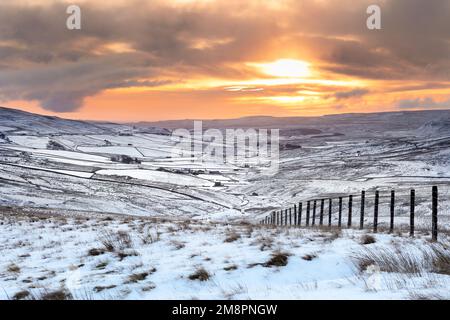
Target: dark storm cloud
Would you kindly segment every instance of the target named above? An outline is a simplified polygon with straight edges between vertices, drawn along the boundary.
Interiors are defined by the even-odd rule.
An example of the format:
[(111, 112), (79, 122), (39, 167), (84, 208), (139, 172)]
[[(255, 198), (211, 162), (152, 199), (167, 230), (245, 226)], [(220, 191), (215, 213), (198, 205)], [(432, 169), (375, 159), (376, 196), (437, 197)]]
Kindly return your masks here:
[[(7, 3), (0, 4), (0, 56), (11, 69), (0, 74), (0, 96), (4, 99), (37, 99), (45, 109), (56, 111), (72, 111), (80, 107), (85, 97), (93, 95), (107, 88), (132, 86), (142, 77), (153, 77), (152, 84), (166, 83), (155, 70), (174, 71), (181, 82), (185, 76), (200, 74), (242, 79), (247, 74), (245, 68), (239, 69), (231, 65), (253, 55), (257, 56), (261, 47), (267, 45), (276, 33), (275, 18), (266, 18), (249, 13), (253, 17), (230, 14), (223, 8), (224, 4), (196, 9), (177, 8), (157, 2), (132, 1), (125, 7), (101, 5), (90, 2), (82, 5), (82, 31), (70, 31), (65, 28), (66, 6), (61, 3), (39, 6), (24, 6)], [(126, 44), (129, 50), (120, 54), (107, 48), (108, 44)]]
[[(392, 0), (380, 1), (382, 12), (382, 30), (371, 31), (366, 28), (367, 6), (378, 2), (371, 0), (314, 1), (296, 0), (282, 2), (285, 6), (273, 7), (262, 1), (226, 1), (178, 6), (171, 5), (166, 1), (135, 1), (124, 6), (92, 1), (82, 3), (82, 31), (70, 31), (65, 28), (66, 4), (44, 0), (40, 6), (19, 4), (13, 1), (0, 3), (0, 97), (4, 100), (21, 99), (38, 100), (44, 108), (55, 111), (71, 111), (81, 106), (84, 98), (110, 88), (136, 86), (144, 77), (150, 86), (166, 83), (168, 77), (173, 81), (181, 81), (192, 76), (212, 76), (233, 79), (244, 79), (252, 76), (252, 69), (243, 66), (243, 62), (267, 60), (267, 56), (275, 58), (279, 50), (283, 49), (320, 60), (321, 71), (371, 79), (418, 80), (449, 81), (450, 75), (450, 0)], [(117, 43), (123, 51), (108, 47)]]
[[(306, 45), (312, 48), (323, 60), (337, 64), (333, 71), (345, 74), (380, 79), (407, 79), (411, 77), (423, 79), (450, 79), (450, 0), (389, 0), (383, 1), (363, 0), (357, 1), (343, 0), (337, 5), (332, 0), (326, 4), (313, 1), (298, 1), (298, 28), (304, 29), (301, 33), (319, 35), (319, 41), (312, 39)], [(382, 30), (367, 30), (366, 25), (366, 9), (369, 4), (380, 4), (382, 15)], [(324, 39), (320, 42), (320, 37), (326, 37), (330, 40)]]
[(141, 84), (135, 80), (126, 80), (142, 76), (147, 76), (151, 74), (151, 70), (143, 68), (136, 57), (132, 60), (130, 56), (120, 57), (87, 60), (77, 63), (60, 63), (49, 66), (45, 66), (16, 70), (8, 70), (0, 72), (0, 97), (11, 99), (38, 100), (44, 108), (53, 111), (65, 112), (75, 110), (81, 106), (84, 97), (90, 96), (106, 89), (135, 86), (139, 84), (148, 86), (162, 84), (158, 81), (152, 82), (146, 81)]

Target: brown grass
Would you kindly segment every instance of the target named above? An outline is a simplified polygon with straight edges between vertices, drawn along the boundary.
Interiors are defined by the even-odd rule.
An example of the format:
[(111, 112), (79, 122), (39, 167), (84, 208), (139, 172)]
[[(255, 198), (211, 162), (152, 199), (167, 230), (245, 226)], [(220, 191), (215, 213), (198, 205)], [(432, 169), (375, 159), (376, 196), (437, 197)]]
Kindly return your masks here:
[(128, 278), (128, 279), (126, 283), (136, 283), (140, 281), (145, 280), (149, 274), (149, 272), (141, 272), (143, 273), (139, 273), (131, 274)]
[(367, 234), (362, 236), (360, 242), (362, 245), (366, 245), (375, 243), (376, 241), (375, 237), (374, 237), (370, 235)]
[(447, 249), (441, 246), (436, 245), (432, 245), (431, 248), (431, 257), (432, 271), (436, 273), (441, 274), (450, 275), (450, 251)]
[(20, 273), (21, 270), (20, 267), (13, 263), (12, 263), (7, 267), (7, 271), (13, 273)]
[(365, 250), (357, 254), (352, 257), (353, 261), (360, 271), (364, 271), (371, 265), (377, 266), (382, 272), (401, 273), (417, 275), (421, 275), (425, 272), (430, 272), (434, 273), (450, 275), (450, 252), (445, 246), (435, 244), (417, 247), (416, 250), (401, 247), (394, 249), (381, 248), (375, 249), (371, 249), (365, 248)]
[(105, 250), (103, 249), (97, 248), (93, 248), (89, 250), (88, 253), (89, 256), (97, 256), (101, 255), (105, 253)]
[(99, 238), (106, 251), (112, 252), (116, 252), (122, 250), (133, 248), (133, 244), (132, 240), (130, 236), (127, 232), (123, 231), (114, 232), (110, 231), (105, 231), (101, 233)]
[(96, 269), (101, 270), (105, 269), (109, 263), (107, 262), (109, 261), (105, 261), (98, 263), (95, 267)]
[(235, 265), (229, 265), (231, 266), (224, 267), (225, 272), (226, 271), (231, 271), (236, 270), (239, 268)]
[(302, 259), (307, 261), (311, 261), (316, 258), (317, 258), (317, 255), (313, 254), (307, 254), (303, 256), (302, 255)]
[(94, 291), (98, 293), (99, 292), (101, 292), (105, 290), (112, 289), (116, 287), (116, 285), (110, 285), (108, 286), (98, 286), (94, 287)]
[(206, 281), (210, 279), (211, 276), (204, 268), (200, 267), (202, 268), (198, 268), (193, 274), (189, 275), (189, 279), (192, 280)]
[(241, 235), (235, 232), (231, 232), (233, 233), (228, 234), (225, 240), (224, 241), (224, 242), (229, 243), (236, 241), (241, 238)]
[(172, 241), (171, 240), (171, 245), (176, 249), (174, 250), (179, 250), (185, 247), (185, 243), (178, 241), (174, 241), (176, 240)]
[(354, 262), (360, 271), (365, 271), (369, 266), (373, 265), (379, 267), (380, 271), (394, 273), (405, 273), (417, 275), (421, 275), (424, 268), (423, 261), (414, 254), (406, 251), (394, 250), (386, 248), (366, 249), (353, 257)]
[(277, 251), (279, 252), (274, 252), (271, 257), (267, 262), (262, 265), (265, 267), (279, 267), (286, 266), (288, 262), (288, 258), (290, 255), (289, 253), (281, 252)]
[(135, 256), (139, 256), (139, 253), (137, 251), (133, 250), (127, 250), (125, 251), (121, 251), (117, 252), (117, 256), (121, 262), (124, 258)]
[(72, 295), (64, 290), (58, 290), (56, 291), (46, 292), (41, 295), (40, 299), (43, 300), (73, 300), (73, 299)]
[(26, 290), (22, 290), (24, 291), (20, 291), (14, 294), (15, 295), (11, 298), (14, 300), (22, 300), (27, 298), (30, 297), (30, 292)]

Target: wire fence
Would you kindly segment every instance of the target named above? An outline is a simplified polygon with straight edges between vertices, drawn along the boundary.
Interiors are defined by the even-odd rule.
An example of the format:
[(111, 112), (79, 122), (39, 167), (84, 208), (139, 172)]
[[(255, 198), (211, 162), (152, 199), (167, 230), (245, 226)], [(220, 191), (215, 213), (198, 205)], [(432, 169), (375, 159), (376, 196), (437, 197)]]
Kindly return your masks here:
[(449, 200), (450, 190), (448, 185), (436, 185), (432, 186), (418, 186), (406, 189), (387, 189), (363, 190), (358, 193), (352, 194), (327, 196), (298, 202), (280, 210), (272, 212), (258, 222), (264, 225), (291, 227), (327, 227), (350, 228), (369, 229), (376, 233), (380, 231), (398, 232), (408, 232), (412, 237), (418, 231), (430, 234), (433, 241), (437, 241), (438, 232), (450, 232), (450, 204)]

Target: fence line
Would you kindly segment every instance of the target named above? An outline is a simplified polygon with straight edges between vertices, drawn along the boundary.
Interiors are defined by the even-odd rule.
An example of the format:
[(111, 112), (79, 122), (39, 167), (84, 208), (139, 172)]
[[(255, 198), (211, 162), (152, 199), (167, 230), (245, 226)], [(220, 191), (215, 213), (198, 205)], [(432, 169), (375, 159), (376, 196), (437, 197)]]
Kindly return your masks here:
[[(277, 226), (302, 226), (303, 203), (306, 202), (306, 211), (304, 225), (305, 227), (316, 226), (317, 211), (319, 216), (319, 226), (324, 226), (325, 203), (328, 199), (328, 227), (332, 228), (333, 202), (336, 198), (330, 197), (328, 198), (317, 198), (298, 203), (288, 208), (272, 212), (263, 219), (259, 221), (259, 224)], [(432, 241), (437, 241), (438, 237), (438, 186), (433, 186), (431, 194), (431, 229)], [(342, 229), (343, 199), (348, 197), (347, 214), (347, 227), (352, 229), (353, 206), (355, 195), (349, 194), (348, 196), (338, 196), (338, 213), (337, 226)], [(409, 191), (409, 233), (412, 238), (415, 234), (415, 219), (416, 197), (416, 191), (414, 188)], [(395, 213), (396, 193), (393, 188), (390, 192), (389, 221), (389, 232), (394, 232), (395, 228)], [(380, 190), (376, 190), (374, 194), (373, 219), (373, 232), (378, 233), (379, 217)], [(364, 225), (366, 212), (366, 191), (362, 190), (359, 197), (361, 200), (359, 229), (364, 229)], [(318, 203), (320, 206), (318, 210)]]

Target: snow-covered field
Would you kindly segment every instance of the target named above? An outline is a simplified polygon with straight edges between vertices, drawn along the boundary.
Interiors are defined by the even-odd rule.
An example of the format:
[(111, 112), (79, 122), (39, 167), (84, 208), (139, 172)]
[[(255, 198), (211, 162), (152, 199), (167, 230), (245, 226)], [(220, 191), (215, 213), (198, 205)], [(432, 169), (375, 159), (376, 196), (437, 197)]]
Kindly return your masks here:
[[(450, 298), (450, 269), (445, 269), (443, 259), (450, 259), (448, 237), (439, 244), (431, 244), (420, 235), (412, 240), (405, 235), (369, 234), (360, 231), (338, 230), (267, 228), (246, 224), (221, 224), (183, 220), (176, 221), (103, 215), (84, 215), (69, 216), (7, 212), (0, 217), (0, 246), (2, 254), (0, 265), (0, 298), (7, 299), (23, 298), (28, 299), (50, 298), (54, 296), (79, 299), (383, 299)], [(390, 260), (381, 264), (377, 259), (383, 261), (387, 256)], [(400, 265), (408, 260), (409, 265)]]
[[(440, 252), (435, 245), (448, 253), (448, 232), (450, 228), (450, 112), (441, 111), (436, 122), (436, 112), (331, 116), (299, 120), (298, 125), (285, 125), (274, 120), (273, 126), (281, 129), (280, 170), (272, 176), (262, 174), (256, 160), (249, 165), (193, 160), (182, 156), (165, 128), (64, 120), (0, 108), (0, 243), (5, 258), (0, 262), (0, 298), (12, 298), (20, 291), (29, 292), (27, 296), (39, 298), (46, 292), (59, 290), (76, 298), (152, 298), (274, 298), (302, 299), (325, 298), (391, 298), (448, 297), (448, 272), (429, 264), (433, 259), (422, 250)], [(389, 194), (391, 189), (397, 190), (396, 235), (378, 234), (373, 244), (361, 245), (361, 239), (367, 231), (345, 230), (341, 232), (299, 229), (274, 229), (254, 225), (271, 212), (313, 199), (354, 195), (354, 222), (359, 225), (360, 191), (366, 190), (366, 226), (371, 227), (374, 190), (380, 191), (380, 229), (386, 226), (389, 218)], [(391, 251), (401, 247), (406, 255), (413, 252), (421, 271), (384, 271), (381, 261), (373, 261), (364, 271), (358, 268), (354, 258), (368, 248), (379, 254), (385, 249), (397, 259), (404, 259)], [(439, 213), (440, 243), (430, 246), (431, 185), (439, 185)], [(416, 188), (416, 240), (405, 237), (409, 220), (409, 191)], [(288, 253), (286, 266), (275, 267), (264, 265), (275, 252)], [(210, 276), (208, 281), (189, 280), (189, 275), (203, 267)], [(107, 236), (124, 248), (106, 250), (101, 242)], [(347, 220), (347, 198), (343, 199), (343, 226)], [(321, 134), (302, 133), (305, 128), (319, 129)], [(332, 224), (336, 226), (337, 208), (334, 201)], [(232, 242), (223, 241), (230, 235), (238, 236)], [(88, 254), (89, 249), (101, 249), (99, 254)], [(40, 212), (51, 215), (41, 219)]]

